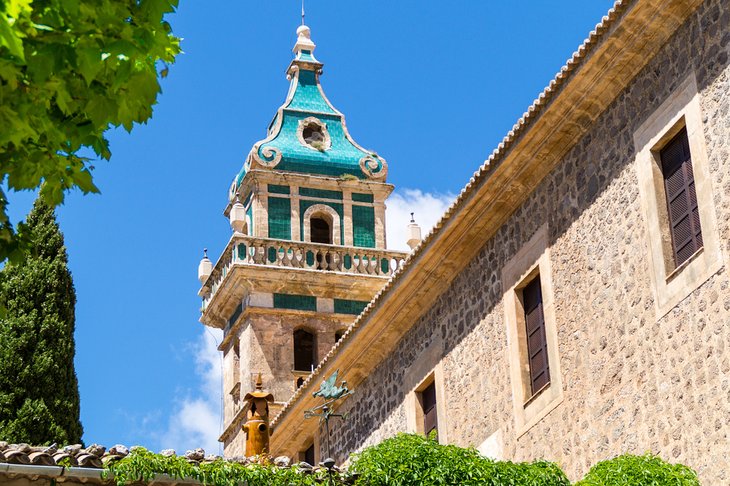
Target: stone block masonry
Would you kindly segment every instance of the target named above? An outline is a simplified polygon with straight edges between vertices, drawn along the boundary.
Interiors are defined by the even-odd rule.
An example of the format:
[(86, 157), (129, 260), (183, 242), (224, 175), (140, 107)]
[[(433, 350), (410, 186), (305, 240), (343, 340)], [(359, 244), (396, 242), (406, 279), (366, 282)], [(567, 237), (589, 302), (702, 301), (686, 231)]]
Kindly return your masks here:
[[(652, 452), (697, 469), (703, 485), (730, 484), (730, 280), (728, 273), (730, 234), (730, 6), (725, 0), (707, 0), (696, 10), (553, 170), (527, 198), (445, 291), (420, 319), (339, 411), (350, 414), (347, 421), (333, 425), (332, 437), (340, 458), (408, 428), (413, 389), (403, 386), (419, 357), (434, 344), (442, 349), (432, 367), (441, 366), (446, 423), (438, 423), (453, 444), (478, 447), (488, 443), (490, 453), (512, 460), (545, 459), (558, 462), (572, 480), (582, 477), (593, 464), (619, 454)], [(633, 134), (689, 76), (694, 76), (698, 90), (715, 214), (723, 265), (664, 316), (656, 313), (650, 270), (645, 211), (639, 193)], [(548, 227), (551, 274), (563, 396), (562, 401), (523, 434), (516, 431), (505, 318), (503, 268), (544, 224)]]

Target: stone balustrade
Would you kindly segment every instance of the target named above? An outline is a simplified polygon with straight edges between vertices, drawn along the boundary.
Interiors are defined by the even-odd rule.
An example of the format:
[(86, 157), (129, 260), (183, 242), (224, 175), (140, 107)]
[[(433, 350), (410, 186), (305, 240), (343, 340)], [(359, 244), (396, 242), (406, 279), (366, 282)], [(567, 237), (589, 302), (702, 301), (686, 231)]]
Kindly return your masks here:
[(199, 293), (203, 298), (203, 310), (213, 297), (233, 265), (259, 265), (269, 267), (279, 267), (309, 270), (321, 270), (348, 274), (389, 277), (402, 265), (408, 255), (407, 252), (379, 249), (324, 244), (253, 237), (244, 235), (234, 235), (229, 242)]

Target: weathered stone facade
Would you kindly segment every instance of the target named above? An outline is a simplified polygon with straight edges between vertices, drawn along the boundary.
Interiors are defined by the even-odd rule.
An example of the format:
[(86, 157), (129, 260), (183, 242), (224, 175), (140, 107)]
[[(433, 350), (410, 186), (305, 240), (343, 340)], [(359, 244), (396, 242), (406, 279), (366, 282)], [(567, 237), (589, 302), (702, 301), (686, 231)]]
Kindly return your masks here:
[[(440, 441), (479, 448), (487, 454), (512, 460), (546, 459), (558, 462), (573, 480), (582, 476), (596, 462), (623, 453), (652, 452), (697, 469), (703, 485), (730, 484), (730, 278), (728, 274), (730, 236), (730, 4), (725, 0), (706, 0), (687, 20), (598, 118), (587, 131), (434, 302), (418, 302), (426, 311), (381, 362), (356, 388), (356, 392), (339, 410), (350, 418), (333, 426), (332, 436), (340, 461), (350, 453), (402, 431), (413, 431), (413, 389), (438, 366), (437, 387), (442, 387), (439, 418)], [(639, 191), (634, 134), (689, 79), (696, 80), (712, 192), (711, 197), (721, 258), (721, 267), (665, 315), (657, 310), (651, 277), (646, 222), (647, 215)], [(518, 430), (511, 381), (511, 360), (505, 320), (505, 291), (518, 282), (504, 282), (503, 269), (542, 228), (547, 228), (549, 257), (562, 397), (526, 430)], [(423, 355), (433, 355), (433, 362), (424, 364)]]
[[(324, 356), (335, 343), (335, 332), (345, 330), (352, 320), (352, 316), (336, 314), (324, 315), (318, 313), (280, 309), (249, 309), (224, 344), (223, 350), (224, 354), (224, 392), (228, 394), (224, 402), (224, 423), (235, 424), (223, 438), (226, 450), (232, 451), (231, 455), (240, 455), (244, 451), (246, 438), (239, 429), (245, 418), (242, 397), (253, 388), (257, 374), (261, 373), (275, 398), (281, 397), (285, 399), (291, 396), (296, 389), (296, 380), (293, 350), (293, 331), (298, 328), (304, 328), (316, 334), (316, 356)], [(279, 400), (270, 406), (272, 415), (276, 414), (284, 400)], [(238, 357), (233, 349), (236, 343), (239, 347)], [(303, 371), (298, 376), (307, 377), (309, 373)], [(237, 357), (239, 361), (237, 365), (233, 362)]]

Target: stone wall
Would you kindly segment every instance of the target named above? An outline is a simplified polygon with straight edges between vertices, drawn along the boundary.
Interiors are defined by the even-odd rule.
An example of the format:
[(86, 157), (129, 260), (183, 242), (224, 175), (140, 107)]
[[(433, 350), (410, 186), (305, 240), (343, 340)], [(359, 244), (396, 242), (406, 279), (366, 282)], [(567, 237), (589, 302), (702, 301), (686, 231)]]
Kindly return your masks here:
[[(440, 439), (463, 446), (480, 446), (492, 455), (512, 460), (546, 459), (558, 462), (573, 480), (583, 476), (595, 462), (626, 452), (641, 454), (648, 451), (697, 469), (703, 484), (730, 484), (728, 425), (730, 421), (730, 283), (727, 266), (730, 249), (730, 47), (730, 6), (726, 0), (707, 0), (604, 113), (586, 135), (500, 229), (436, 302), (422, 304), (430, 308), (339, 411), (350, 413), (346, 421), (333, 425), (332, 439), (339, 458), (401, 431), (413, 431), (412, 373), (423, 368), (420, 357), (437, 345), (440, 366), (444, 423), (439, 424)], [(657, 315), (651, 279), (645, 210), (639, 194), (633, 134), (693, 72), (697, 82), (719, 240), (724, 266), (665, 315)], [(548, 228), (550, 261), (563, 397), (559, 404), (522, 435), (516, 428), (505, 318), (503, 268), (544, 225)]]

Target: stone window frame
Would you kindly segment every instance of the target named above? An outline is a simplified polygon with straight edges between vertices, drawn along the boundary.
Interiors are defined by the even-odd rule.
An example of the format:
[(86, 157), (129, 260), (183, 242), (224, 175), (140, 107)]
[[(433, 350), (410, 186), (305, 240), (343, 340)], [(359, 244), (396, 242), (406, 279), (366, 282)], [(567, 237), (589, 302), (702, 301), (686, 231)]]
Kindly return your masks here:
[[(633, 134), (636, 155), (635, 164), (639, 186), (641, 209), (645, 224), (652, 288), (654, 296), (656, 319), (659, 320), (724, 266), (715, 211), (711, 177), (701, 113), (700, 97), (694, 73), (691, 73), (641, 125)], [(703, 242), (703, 246), (684, 262), (675, 268), (664, 185), (659, 153), (684, 127), (689, 143)]]
[(448, 421), (444, 374), (442, 361), (443, 350), (442, 339), (439, 337), (434, 339), (431, 343), (404, 372), (403, 379), (404, 389), (409, 390), (406, 396), (405, 401), (407, 432), (424, 434), (423, 411), (420, 401), (419, 394), (432, 383), (435, 385), (437, 409), (438, 435), (438, 443), (443, 444), (448, 444)]
[(324, 204), (315, 204), (309, 207), (308, 207), (303, 216), (304, 230), (304, 241), (311, 244), (311, 218), (319, 216), (324, 216), (331, 223), (332, 239), (333, 245), (341, 245), (341, 223), (339, 215), (332, 207)]
[[(510, 377), (512, 389), (513, 407), (517, 438), (523, 435), (563, 401), (563, 388), (560, 361), (550, 258), (548, 225), (544, 224), (533, 236), (502, 269), (502, 283), (505, 290), (503, 299), (507, 338), (507, 358), (510, 365)], [(540, 275), (550, 375), (550, 383), (533, 396), (531, 391), (529, 363), (527, 356), (526, 328), (520, 291), (537, 276)]]

